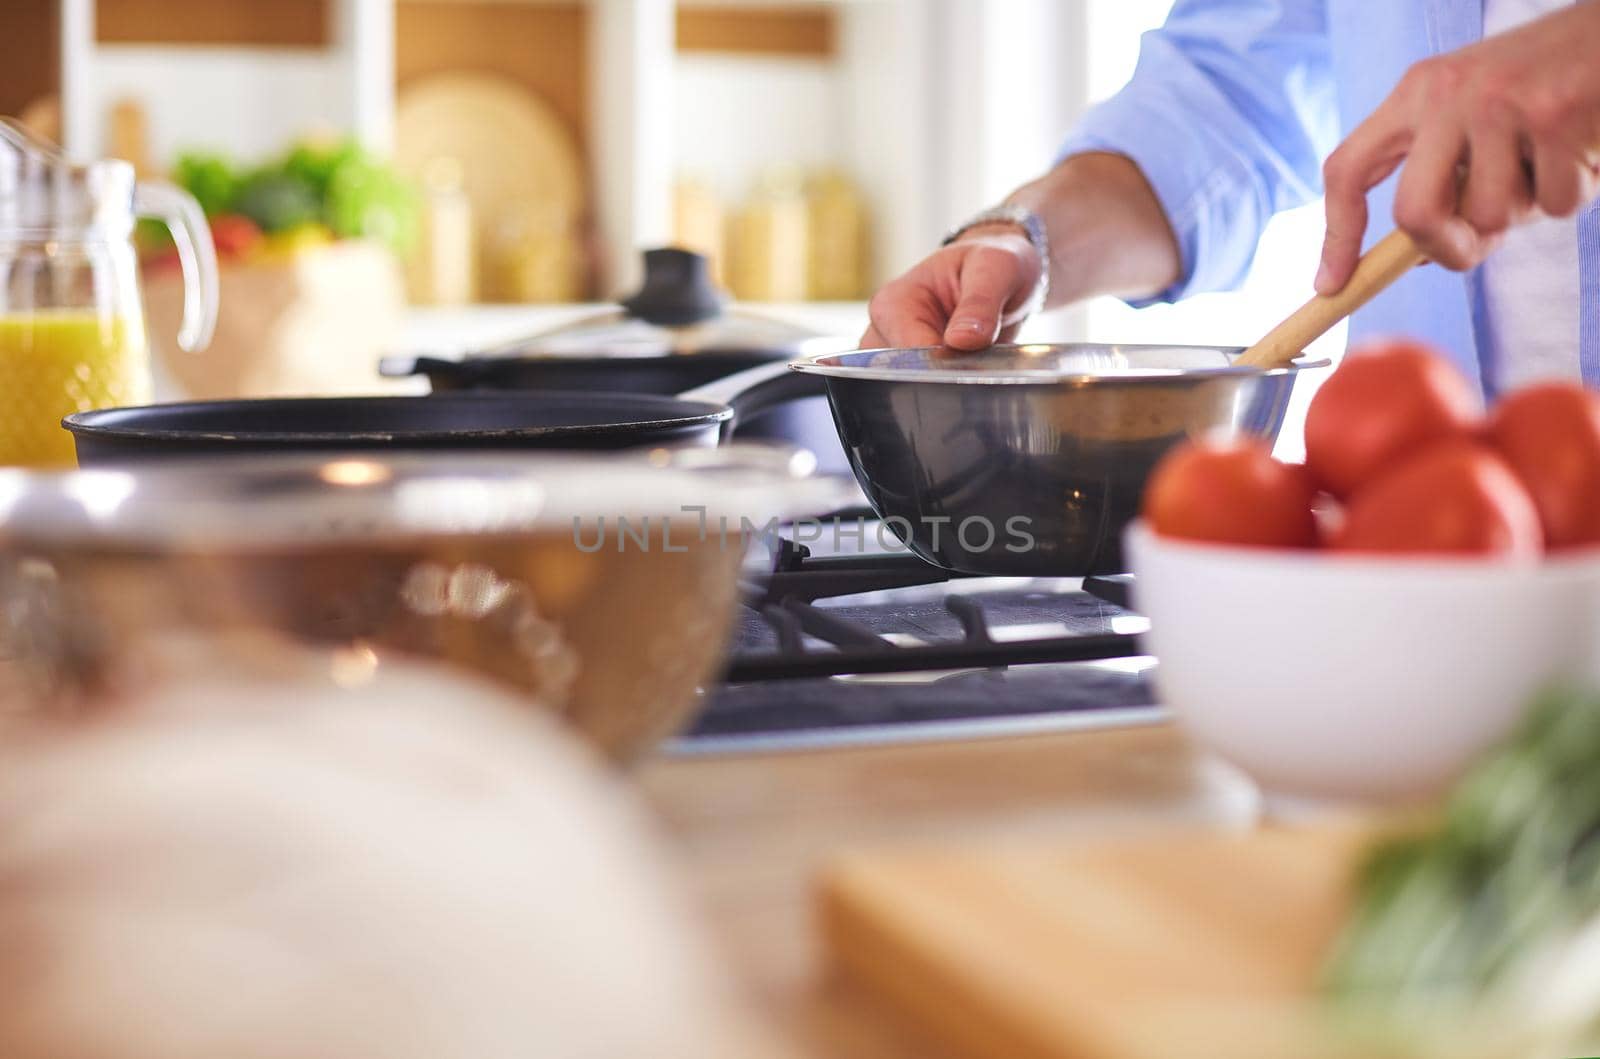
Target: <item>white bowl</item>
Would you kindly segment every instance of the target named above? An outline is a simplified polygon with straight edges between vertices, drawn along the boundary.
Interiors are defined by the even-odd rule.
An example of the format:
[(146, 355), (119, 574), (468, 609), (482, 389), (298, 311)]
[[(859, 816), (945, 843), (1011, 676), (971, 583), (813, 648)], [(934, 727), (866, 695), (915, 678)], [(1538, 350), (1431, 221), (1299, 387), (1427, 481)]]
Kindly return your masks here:
[(1136, 579), (1136, 606), (1152, 622), (1147, 640), (1156, 658), (1158, 692), (1200, 743), (1252, 776), (1269, 795), (1330, 801), (1403, 802), (1438, 794), (1484, 751), (1507, 735), (1540, 689), (1555, 680), (1595, 678), (1600, 608), (1600, 557), (1556, 558), (1536, 564), (1463, 559), (1359, 556), (1213, 545), (1161, 537), (1137, 522), (1127, 530), (1126, 545)]

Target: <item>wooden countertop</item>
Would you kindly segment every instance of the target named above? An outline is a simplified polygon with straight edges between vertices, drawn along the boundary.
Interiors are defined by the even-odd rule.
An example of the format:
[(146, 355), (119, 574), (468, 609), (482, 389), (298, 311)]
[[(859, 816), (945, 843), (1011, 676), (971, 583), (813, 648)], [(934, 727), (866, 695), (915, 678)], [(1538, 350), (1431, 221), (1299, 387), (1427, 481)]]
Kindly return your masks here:
[(1070, 836), (1120, 835), (1188, 825), (1249, 826), (1257, 818), (1257, 796), (1247, 781), (1199, 756), (1172, 725), (1160, 724), (1106, 730), (839, 750), (728, 756), (666, 756), (645, 763), (636, 779), (662, 819), (720, 946), (751, 993), (807, 1055), (837, 1059), (938, 1059), (945, 1054), (931, 1041), (887, 1015), (828, 972), (810, 921), (812, 884), (823, 864), (845, 851), (885, 845), (943, 843), (984, 844)]

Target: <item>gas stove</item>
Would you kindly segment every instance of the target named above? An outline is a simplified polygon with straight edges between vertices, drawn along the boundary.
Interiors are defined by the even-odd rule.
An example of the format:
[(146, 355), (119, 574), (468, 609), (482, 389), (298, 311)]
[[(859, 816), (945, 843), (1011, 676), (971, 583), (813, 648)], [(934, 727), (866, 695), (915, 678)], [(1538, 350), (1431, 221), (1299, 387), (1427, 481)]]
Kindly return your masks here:
[(707, 693), (707, 705), (691, 728), (671, 745), (675, 753), (702, 753), (811, 748), (1149, 723), (1165, 717), (1150, 686), (1154, 661), (1140, 648), (1147, 621), (1130, 608), (1131, 579), (1125, 576), (1060, 579), (970, 577), (941, 571), (902, 548), (832, 550), (782, 537), (747, 563), (738, 625), (723, 682)]

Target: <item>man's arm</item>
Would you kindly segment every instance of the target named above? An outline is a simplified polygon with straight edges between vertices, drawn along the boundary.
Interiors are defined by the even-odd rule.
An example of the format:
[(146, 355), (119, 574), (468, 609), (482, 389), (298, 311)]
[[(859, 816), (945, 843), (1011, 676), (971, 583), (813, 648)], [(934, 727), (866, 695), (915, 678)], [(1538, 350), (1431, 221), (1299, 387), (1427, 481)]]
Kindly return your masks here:
[(1095, 296), (1147, 297), (1177, 281), (1182, 264), (1174, 232), (1160, 201), (1138, 165), (1126, 156), (1102, 151), (1070, 155), (1046, 175), (1014, 192), (1006, 201), (1035, 211), (1055, 236), (1051, 244), (1049, 307), (1064, 305)]
[[(1275, 212), (1314, 198), (1320, 191), (1320, 155), (1332, 146), (1336, 129), (1322, 0), (1178, 0), (1163, 27), (1145, 37), (1137, 72), (1124, 91), (1091, 111), (1065, 146), (1062, 163), (1007, 200), (1034, 210), (1046, 223), (1051, 249), (1051, 305), (1101, 294), (1170, 300), (1198, 290), (1227, 288), (1244, 276), (1264, 225)], [(1010, 336), (1030, 306), (1040, 273), (1037, 255), (1015, 225), (974, 228), (884, 287), (874, 299), (864, 345), (946, 344), (971, 350)]]

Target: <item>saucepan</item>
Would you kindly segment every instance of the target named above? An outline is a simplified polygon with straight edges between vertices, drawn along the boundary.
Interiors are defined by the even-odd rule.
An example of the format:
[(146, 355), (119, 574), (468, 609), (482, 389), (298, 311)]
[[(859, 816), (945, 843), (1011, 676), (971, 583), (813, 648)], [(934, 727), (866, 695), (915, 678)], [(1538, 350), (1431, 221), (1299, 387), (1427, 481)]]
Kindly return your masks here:
[(1236, 347), (1081, 343), (998, 344), (978, 353), (934, 347), (836, 352), (743, 372), (697, 390), (701, 398), (731, 404), (735, 423), (746, 407), (760, 409), (824, 386), (838, 436), (861, 491), (885, 524), (914, 554), (946, 570), (977, 575), (1074, 577), (1126, 572), (1122, 532), (1138, 513), (1146, 480), (1161, 457), (1177, 442), (1200, 435), (1249, 436), (1276, 441), (1300, 372), (1330, 367), (1328, 359), (1274, 357), (1271, 368), (1238, 363), (1248, 352)]
[(1066, 576), (1125, 572), (1122, 531), (1137, 514), (1146, 480), (1160, 456), (1185, 437), (1216, 433), (1277, 438), (1298, 374), (1330, 363), (1302, 358), (1268, 370), (1235, 364), (1241, 350), (1216, 347), (1073, 344), (1003, 344), (977, 354), (938, 348), (867, 350), (823, 355), (793, 366), (797, 372), (823, 379), (843, 447), (862, 490), (878, 513), (914, 553), (945, 569), (972, 574)]

